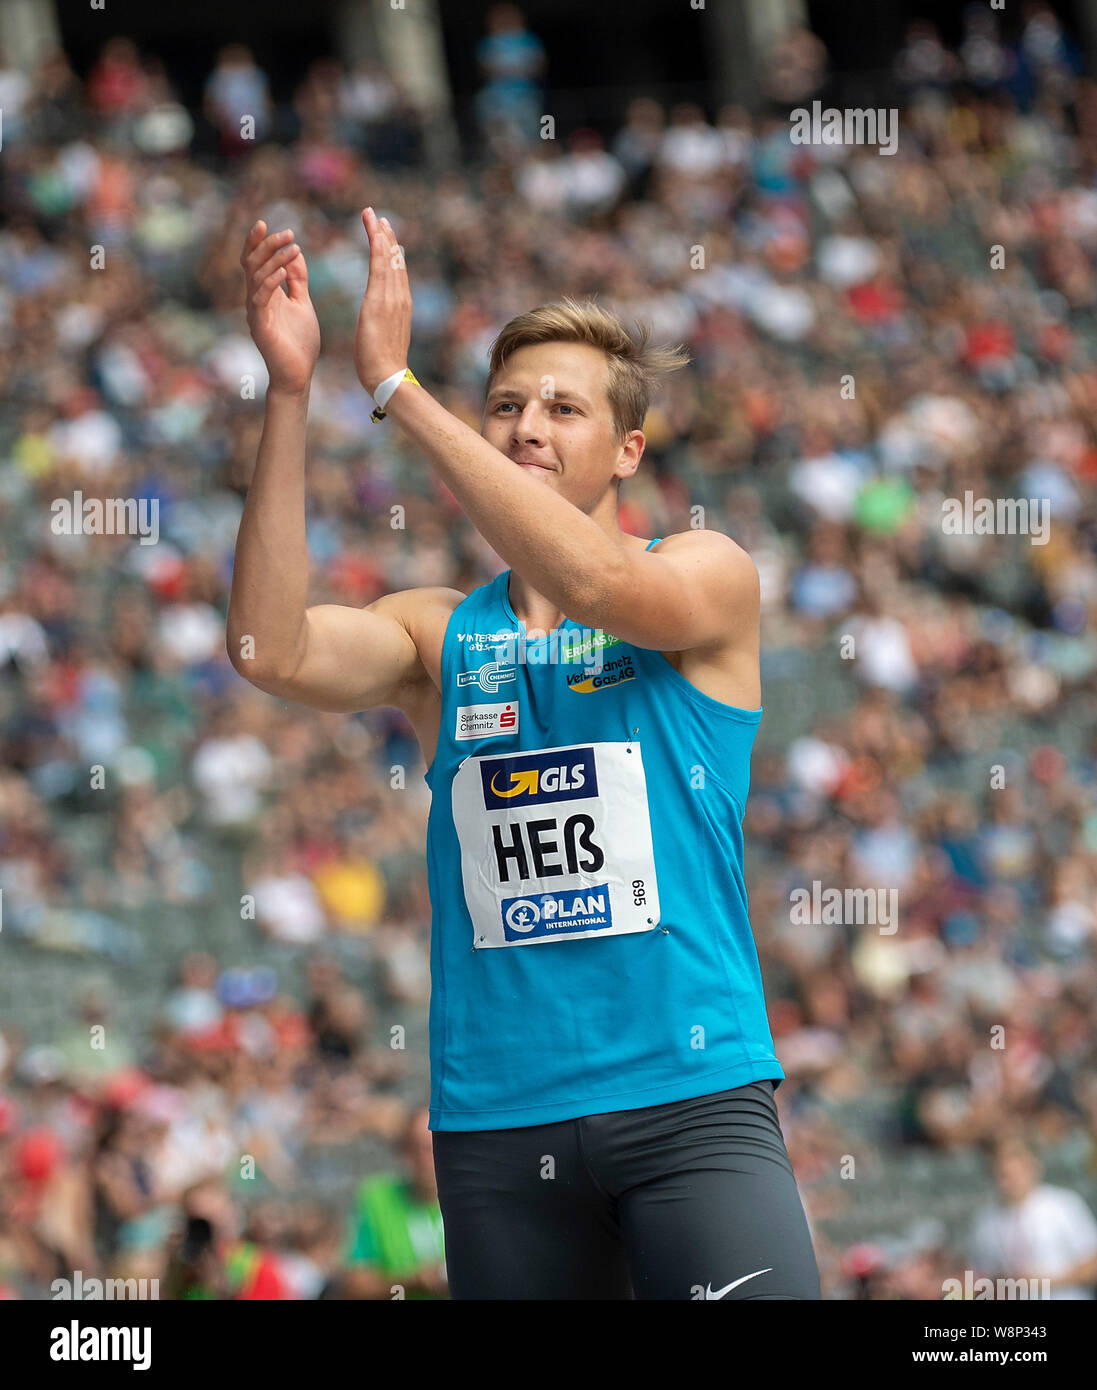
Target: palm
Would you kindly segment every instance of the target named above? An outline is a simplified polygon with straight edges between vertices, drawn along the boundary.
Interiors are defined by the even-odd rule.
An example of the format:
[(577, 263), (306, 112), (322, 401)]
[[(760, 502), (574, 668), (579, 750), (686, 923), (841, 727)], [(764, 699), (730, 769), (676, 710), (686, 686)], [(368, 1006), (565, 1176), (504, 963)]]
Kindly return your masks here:
[[(320, 349), (320, 329), (314, 308), (306, 291), (304, 299), (294, 299), (277, 288), (265, 308), (258, 311), (252, 333), (272, 376), (299, 376), (310, 372)], [(304, 262), (303, 254), (298, 256), (293, 264)]]
[(253, 338), (267, 365), (271, 388), (301, 391), (308, 386), (320, 350), (320, 333), (318, 321), (308, 293), (308, 275), (304, 256), (288, 231), (267, 236), (265, 222), (256, 223), (245, 242), (241, 263), (245, 271), (247, 292), (247, 321)]
[(387, 219), (379, 219), (372, 208), (365, 208), (361, 214), (370, 245), (368, 282), (359, 313), (355, 337), (355, 364), (360, 383), (372, 393), (378, 384), (406, 365), (410, 341), (412, 302), (403, 252)]

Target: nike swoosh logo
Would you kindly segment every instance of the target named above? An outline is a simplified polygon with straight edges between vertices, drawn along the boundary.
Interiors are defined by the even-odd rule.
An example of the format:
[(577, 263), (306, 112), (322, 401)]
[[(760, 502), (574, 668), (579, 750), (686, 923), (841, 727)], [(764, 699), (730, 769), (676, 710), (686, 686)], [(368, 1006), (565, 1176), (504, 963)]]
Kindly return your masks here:
[(710, 1283), (706, 1288), (706, 1300), (712, 1300), (721, 1299), (730, 1291), (748, 1280), (766, 1272), (771, 1272), (771, 1267), (744, 1276), (730, 1283), (722, 1289), (716, 1292), (712, 1291)]

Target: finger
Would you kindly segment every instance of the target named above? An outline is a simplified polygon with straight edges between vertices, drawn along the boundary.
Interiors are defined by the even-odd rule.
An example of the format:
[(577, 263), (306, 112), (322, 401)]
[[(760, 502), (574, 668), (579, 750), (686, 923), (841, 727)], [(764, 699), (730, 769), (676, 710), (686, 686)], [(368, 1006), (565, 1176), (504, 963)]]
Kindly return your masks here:
[(387, 217), (382, 217), (379, 222), (386, 239), (386, 250), (391, 268), (398, 272), (403, 272), (406, 278), (406, 259), (403, 247), (400, 243)]
[(363, 225), (367, 238), (367, 242), (369, 247), (371, 268), (373, 259), (374, 235), (375, 220), (371, 208), (366, 207), (362, 212), (361, 216)]
[(285, 248), (293, 243), (293, 232), (288, 229), (266, 236), (249, 255), (245, 263), (247, 274), (261, 278), (264, 273), (264, 268), (278, 250)]
[[(374, 254), (377, 253), (379, 267), (383, 266), (387, 270), (406, 273), (406, 266), (402, 248), (399, 244), (387, 218), (379, 218), (372, 208), (367, 208), (363, 214), (363, 219), (371, 236), (370, 240), (371, 262), (372, 267)], [(385, 288), (394, 283), (392, 277), (386, 275), (380, 283)]]
[(290, 298), (296, 302), (304, 302), (308, 300), (308, 272), (305, 258), (299, 247), (294, 247), (297, 253), (286, 263), (286, 287)]
[(376, 295), (382, 290), (387, 279), (387, 250), (383, 238), (383, 230), (372, 208), (365, 208), (361, 216), (369, 239), (370, 257), (366, 293)]
[(266, 234), (266, 225), (264, 221), (260, 220), (253, 225), (246, 238), (239, 262), (243, 265), (247, 257), (259, 244)]
[(293, 241), (293, 233), (291, 229), (286, 229), (263, 237), (258, 244), (246, 257), (245, 266), (249, 273), (255, 273), (271, 257), (275, 250), (288, 244)]
[(398, 272), (404, 269), (403, 249), (399, 244), (387, 219), (381, 218), (381, 233), (385, 248), (385, 255), (391, 269)]
[(379, 218), (378, 223), (379, 234), (391, 262), (393, 252), (398, 248), (397, 239), (387, 218)]
[(363, 213), (363, 222), (370, 240), (371, 250), (379, 243), (383, 250), (387, 251), (389, 247), (395, 240), (386, 219), (380, 219), (373, 208), (366, 208)]
[(266, 306), (277, 288), (286, 277), (287, 271), (284, 266), (276, 269), (263, 280), (256, 290), (253, 297), (253, 306), (258, 309)]
[(276, 268), (288, 265), (300, 252), (300, 247), (295, 243), (279, 250), (261, 264), (257, 266), (251, 274), (251, 282), (255, 287), (262, 281)]

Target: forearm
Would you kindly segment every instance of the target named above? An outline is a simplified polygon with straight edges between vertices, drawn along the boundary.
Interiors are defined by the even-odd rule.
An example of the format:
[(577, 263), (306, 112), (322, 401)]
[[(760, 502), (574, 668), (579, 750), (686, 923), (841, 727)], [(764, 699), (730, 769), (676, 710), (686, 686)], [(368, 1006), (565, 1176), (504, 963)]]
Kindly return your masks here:
[(597, 523), (552, 489), (541, 484), (456, 417), (417, 384), (406, 382), (392, 395), (385, 412), (412, 438), (473, 524), (500, 557), (537, 591), (570, 617), (597, 605), (598, 597), (622, 551)]
[(234, 664), (245, 676), (277, 674), (292, 668), (305, 613), (308, 587), (308, 559), (305, 524), (305, 454), (308, 389), (300, 394), (268, 391), (263, 432), (237, 538), (227, 624), (227, 647)]

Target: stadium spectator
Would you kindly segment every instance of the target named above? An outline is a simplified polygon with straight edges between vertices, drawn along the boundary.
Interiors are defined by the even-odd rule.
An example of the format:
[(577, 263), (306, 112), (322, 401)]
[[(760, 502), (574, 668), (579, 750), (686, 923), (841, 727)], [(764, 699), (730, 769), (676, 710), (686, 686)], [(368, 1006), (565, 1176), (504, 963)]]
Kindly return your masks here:
[(994, 1178), (1000, 1199), (979, 1213), (971, 1237), (972, 1260), (982, 1275), (995, 1279), (1048, 1281), (1049, 1294), (1037, 1293), (1055, 1299), (1091, 1299), (1097, 1296), (1097, 1221), (1083, 1199), (1074, 1191), (1040, 1181), (1040, 1164), (1026, 1144), (1016, 1139), (1001, 1142), (994, 1154)]
[(402, 1284), (407, 1298), (418, 1299), (444, 1297), (448, 1287), (445, 1275), (443, 1226), (437, 1196), (432, 1143), (425, 1110), (411, 1113), (400, 1145), (407, 1174), (379, 1173), (363, 1180), (355, 1194), (346, 1259), (345, 1296), (372, 1299), (392, 1298), (391, 1285)]
[(221, 151), (229, 155), (240, 153), (266, 140), (272, 130), (274, 115), (267, 76), (256, 64), (252, 54), (245, 44), (233, 43), (222, 48), (218, 54), (216, 66), (207, 78), (204, 90), (204, 112), (219, 134)]
[(500, 154), (538, 138), (541, 109), (541, 77), (546, 68), (547, 56), (542, 42), (526, 28), (523, 13), (516, 4), (503, 3), (492, 6), (487, 15), (488, 33), (477, 47), (477, 59), (484, 81), (476, 101), (478, 121), (486, 147)]

